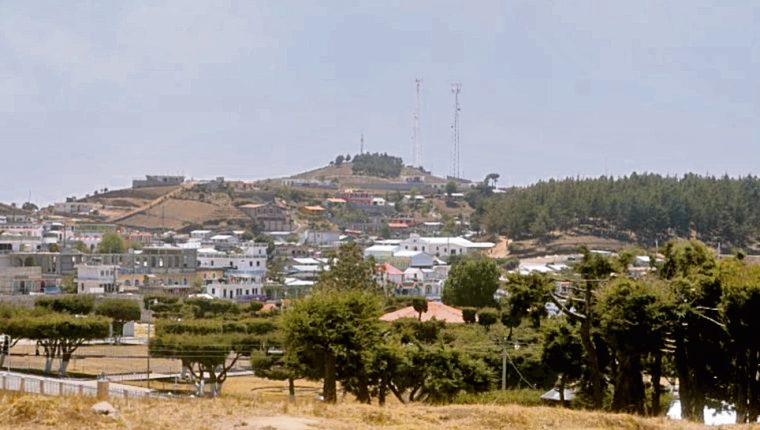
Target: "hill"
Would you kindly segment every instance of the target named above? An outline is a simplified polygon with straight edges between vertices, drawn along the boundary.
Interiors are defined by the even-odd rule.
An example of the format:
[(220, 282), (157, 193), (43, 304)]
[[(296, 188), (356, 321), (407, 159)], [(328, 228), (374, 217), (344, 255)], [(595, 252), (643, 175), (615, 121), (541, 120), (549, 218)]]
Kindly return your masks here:
[(395, 405), (391, 408), (352, 404), (332, 406), (314, 402), (301, 402), (294, 404), (279, 402), (260, 402), (250, 398), (226, 397), (215, 399), (111, 400), (118, 413), (117, 418), (94, 414), (89, 407), (96, 402), (92, 398), (69, 397), (16, 396), (0, 394), (0, 429), (44, 429), (119, 428), (142, 429), (232, 429), (247, 430), (368, 429), (372, 428), (405, 429), (467, 429), (471, 428), (531, 430), (536, 429), (668, 429), (695, 430), (709, 427), (691, 423), (618, 414), (610, 414), (543, 407), (526, 407), (511, 405), (450, 405), (446, 406), (410, 405)]
[(421, 169), (407, 166), (403, 166), (399, 177), (394, 178), (354, 174), (352, 162), (345, 162), (339, 165), (330, 165), (305, 172), (290, 177), (292, 178), (301, 179), (328, 181), (336, 180), (340, 185), (351, 186), (356, 184), (377, 183), (388, 183), (401, 182), (403, 177), (421, 177), (424, 183), (445, 184), (447, 179), (435, 176)]
[(471, 194), (468, 199), (476, 208), (476, 219), (484, 229), (491, 233), (505, 234), (514, 240), (529, 239), (549, 240), (561, 233), (592, 236), (650, 245), (675, 237), (695, 237), (712, 244), (721, 243), (726, 250), (733, 246), (754, 247), (756, 238), (760, 235), (760, 179), (751, 176), (739, 178), (703, 176), (692, 174), (679, 177), (635, 173), (619, 178), (570, 179), (545, 181), (526, 187), (516, 187), (506, 190), (503, 194), (483, 195), (482, 190)]

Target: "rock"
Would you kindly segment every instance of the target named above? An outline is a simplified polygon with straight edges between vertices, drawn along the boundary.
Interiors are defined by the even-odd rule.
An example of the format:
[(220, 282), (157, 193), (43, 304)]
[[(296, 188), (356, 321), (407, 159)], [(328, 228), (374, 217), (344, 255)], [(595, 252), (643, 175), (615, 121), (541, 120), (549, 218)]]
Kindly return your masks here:
[(108, 416), (114, 416), (119, 415), (117, 411), (109, 402), (105, 401), (101, 401), (93, 405), (91, 408), (95, 413)]

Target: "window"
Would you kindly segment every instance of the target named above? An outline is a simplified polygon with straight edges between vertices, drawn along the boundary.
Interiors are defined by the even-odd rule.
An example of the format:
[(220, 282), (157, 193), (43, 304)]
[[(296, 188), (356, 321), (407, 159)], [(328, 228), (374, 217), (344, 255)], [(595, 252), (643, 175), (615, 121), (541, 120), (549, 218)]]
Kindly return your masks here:
[(256, 264), (257, 267), (260, 267), (260, 261), (257, 261)]
[[(251, 261), (249, 261), (249, 267), (252, 267), (253, 266), (253, 262)], [(258, 267), (258, 263), (257, 261), (257, 265)]]

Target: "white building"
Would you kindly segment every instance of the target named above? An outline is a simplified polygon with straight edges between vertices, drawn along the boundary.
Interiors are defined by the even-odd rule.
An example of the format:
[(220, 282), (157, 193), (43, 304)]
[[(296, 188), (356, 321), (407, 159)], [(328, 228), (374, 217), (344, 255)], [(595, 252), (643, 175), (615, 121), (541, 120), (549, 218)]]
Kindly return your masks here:
[(227, 272), (224, 280), (211, 283), (205, 286), (205, 292), (210, 295), (220, 299), (243, 300), (252, 300), (264, 294), (263, 286), (266, 276), (266, 270), (233, 270)]
[(67, 201), (63, 202), (54, 203), (53, 211), (58, 214), (81, 215), (89, 214), (103, 208), (103, 204), (92, 202)]
[(341, 233), (336, 231), (308, 230), (305, 235), (305, 243), (308, 244), (321, 247), (332, 247), (337, 246), (340, 242), (341, 237)]
[(194, 230), (190, 232), (190, 238), (192, 239), (201, 240), (201, 241), (209, 239), (214, 234), (209, 230)]
[(76, 280), (77, 290), (78, 294), (95, 294), (114, 293), (118, 292), (117, 282), (119, 266), (114, 265), (96, 264), (81, 264), (76, 266), (77, 270), (77, 276)]
[(366, 248), (363, 253), (365, 258), (372, 257), (378, 260), (386, 260), (394, 256), (395, 252), (401, 249), (398, 245), (376, 244)]
[(228, 253), (209, 248), (198, 249), (197, 257), (199, 269), (220, 269), (237, 270), (266, 269), (267, 255), (264, 247), (263, 255), (258, 249), (248, 248), (252, 251), (240, 253)]
[(421, 237), (416, 234), (412, 234), (409, 238), (401, 242), (400, 247), (406, 251), (421, 251), (439, 257), (443, 257), (451, 255), (465, 255), (493, 248), (496, 244), (489, 242), (473, 242), (467, 239), (460, 237)]

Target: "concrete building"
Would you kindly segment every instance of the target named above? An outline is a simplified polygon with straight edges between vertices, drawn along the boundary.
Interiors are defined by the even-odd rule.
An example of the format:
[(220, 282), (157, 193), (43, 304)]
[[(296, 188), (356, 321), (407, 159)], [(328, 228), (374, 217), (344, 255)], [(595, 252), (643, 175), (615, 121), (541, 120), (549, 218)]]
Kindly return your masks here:
[(241, 301), (248, 301), (257, 299), (261, 299), (264, 293), (263, 286), (266, 279), (266, 270), (233, 270), (226, 272), (224, 280), (209, 283), (204, 288), (206, 293), (218, 298), (225, 299), (231, 299)]
[(132, 188), (158, 187), (163, 186), (174, 186), (181, 185), (184, 181), (184, 176), (155, 175), (146, 175), (146, 179), (137, 179), (133, 180)]
[(400, 246), (403, 250), (420, 251), (439, 257), (445, 257), (451, 255), (465, 255), (486, 250), (493, 248), (495, 244), (488, 242), (473, 242), (461, 237), (422, 237), (416, 234), (412, 234), (409, 238), (401, 242)]
[(263, 231), (272, 232), (291, 231), (293, 226), (291, 218), (286, 207), (273, 203), (264, 203), (262, 204), (249, 204), (238, 207), (240, 210), (250, 217), (258, 228)]
[(9, 267), (0, 267), (0, 294), (7, 295), (38, 293), (44, 290), (44, 283), (41, 272), (41, 268), (37, 266), (27, 267)]
[(53, 209), (54, 213), (70, 215), (86, 215), (101, 209), (103, 205), (99, 203), (91, 202), (69, 201), (62, 202), (54, 203)]
[(335, 247), (339, 245), (341, 237), (341, 233), (338, 231), (309, 230), (305, 234), (304, 243), (319, 247)]
[(87, 264), (83, 264), (77, 265), (77, 276), (75, 280), (77, 287), (78, 294), (96, 294), (115, 293), (119, 292), (118, 283), (117, 284), (119, 266), (94, 262)]

